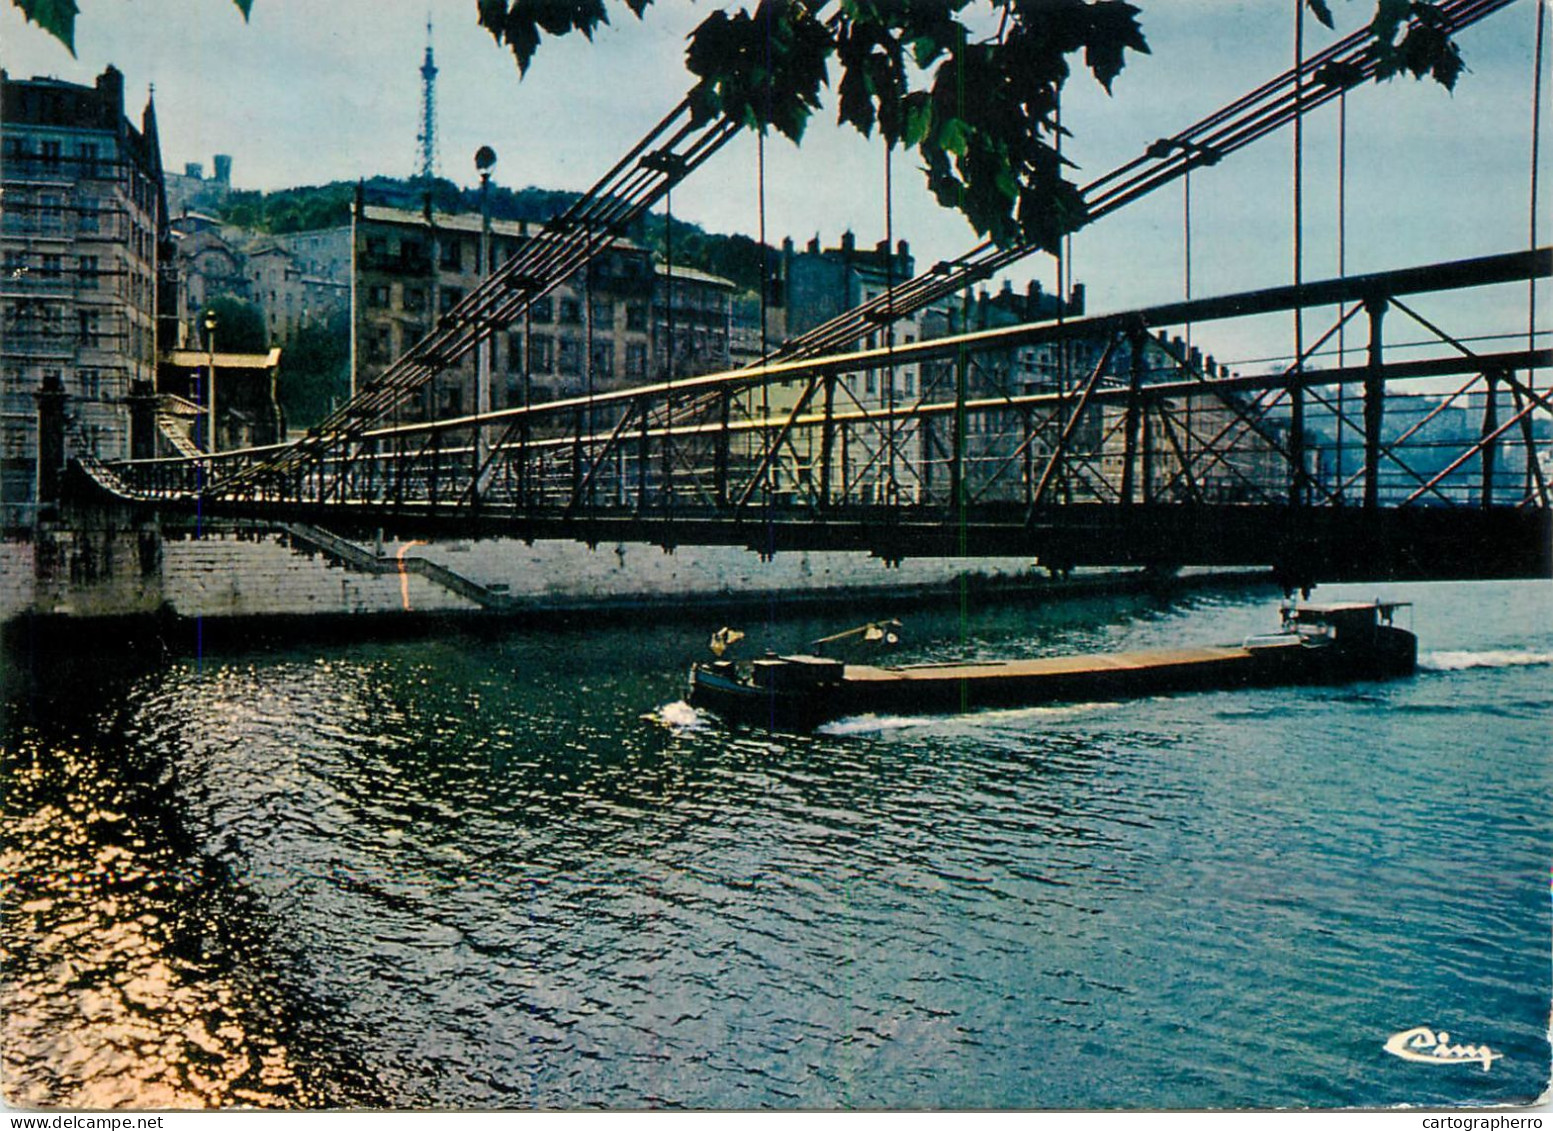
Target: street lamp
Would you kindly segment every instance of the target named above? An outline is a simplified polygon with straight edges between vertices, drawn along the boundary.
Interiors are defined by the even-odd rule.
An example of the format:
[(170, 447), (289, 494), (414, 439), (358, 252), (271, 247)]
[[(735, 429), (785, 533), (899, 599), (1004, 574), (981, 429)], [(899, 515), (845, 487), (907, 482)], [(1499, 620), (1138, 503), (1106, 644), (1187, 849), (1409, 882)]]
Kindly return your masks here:
[(217, 449), (216, 418), (216, 384), (215, 335), (217, 320), (213, 312), (207, 311), (204, 321), (204, 325), (207, 335), (208, 367), (207, 409), (208, 413), (207, 436), (207, 448), (209, 453), (214, 454)]
[[(490, 172), (498, 160), (495, 151), (489, 145), (482, 145), (473, 157), (480, 176), (481, 238), (478, 276), (481, 282), (491, 274), (491, 221), (489, 205), (489, 190)], [(475, 411), (477, 418), (489, 413), (491, 409), (491, 379), (493, 343), (490, 324), (486, 322), (477, 328)], [(475, 441), (476, 462), (475, 472), (477, 478), (487, 459), (487, 446), (483, 426), (477, 423)]]

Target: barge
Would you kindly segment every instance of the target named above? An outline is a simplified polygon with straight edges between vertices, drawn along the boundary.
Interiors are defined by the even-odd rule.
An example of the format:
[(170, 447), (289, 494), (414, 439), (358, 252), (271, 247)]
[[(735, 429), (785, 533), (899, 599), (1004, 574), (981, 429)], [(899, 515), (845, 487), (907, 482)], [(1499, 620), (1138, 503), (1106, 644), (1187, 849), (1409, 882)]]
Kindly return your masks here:
[(731, 721), (779, 729), (808, 729), (833, 719), (866, 714), (958, 713), (987, 707), (1035, 706), (1060, 702), (1104, 701), (1160, 694), (1267, 686), (1393, 679), (1411, 675), (1416, 669), (1417, 637), (1393, 623), (1396, 611), (1408, 602), (1375, 602), (1286, 607), (1280, 631), (1250, 638), (1240, 645), (1037, 658), (879, 666), (850, 664), (823, 656), (769, 654), (744, 666), (726, 659), (692, 666), (689, 702)]

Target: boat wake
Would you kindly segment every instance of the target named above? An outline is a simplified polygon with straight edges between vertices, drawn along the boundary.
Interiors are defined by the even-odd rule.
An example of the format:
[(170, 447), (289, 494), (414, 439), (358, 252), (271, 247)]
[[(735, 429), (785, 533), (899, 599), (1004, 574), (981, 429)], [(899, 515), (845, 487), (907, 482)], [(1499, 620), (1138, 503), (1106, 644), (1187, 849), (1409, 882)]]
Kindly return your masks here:
[(829, 736), (843, 736), (876, 734), (948, 724), (960, 729), (969, 726), (998, 726), (1030, 720), (1050, 720), (1076, 717), (1115, 706), (1112, 702), (1097, 701), (1067, 705), (978, 710), (966, 714), (909, 716), (880, 716), (869, 714), (843, 718), (817, 728), (816, 733)]
[(1475, 652), (1469, 651), (1443, 651), (1420, 654), (1418, 664), (1421, 669), (1444, 672), (1478, 669), (1496, 669), (1525, 666), (1544, 666), (1553, 665), (1553, 653), (1503, 650)]
[(683, 700), (678, 700), (663, 705), (642, 717), (675, 732), (705, 730), (712, 726), (710, 717)]

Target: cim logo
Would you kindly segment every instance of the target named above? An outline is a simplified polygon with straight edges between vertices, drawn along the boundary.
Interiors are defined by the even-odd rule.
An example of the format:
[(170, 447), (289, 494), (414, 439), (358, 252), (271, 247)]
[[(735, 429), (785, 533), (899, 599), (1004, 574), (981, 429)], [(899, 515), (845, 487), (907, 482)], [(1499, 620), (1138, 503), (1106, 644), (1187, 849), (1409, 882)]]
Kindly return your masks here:
[(1416, 1027), (1392, 1035), (1385, 1043), (1385, 1051), (1407, 1061), (1431, 1064), (1479, 1063), (1485, 1072), (1490, 1069), (1494, 1060), (1501, 1059), (1503, 1054), (1494, 1051), (1486, 1045), (1452, 1044), (1449, 1032), (1435, 1031), (1427, 1027)]

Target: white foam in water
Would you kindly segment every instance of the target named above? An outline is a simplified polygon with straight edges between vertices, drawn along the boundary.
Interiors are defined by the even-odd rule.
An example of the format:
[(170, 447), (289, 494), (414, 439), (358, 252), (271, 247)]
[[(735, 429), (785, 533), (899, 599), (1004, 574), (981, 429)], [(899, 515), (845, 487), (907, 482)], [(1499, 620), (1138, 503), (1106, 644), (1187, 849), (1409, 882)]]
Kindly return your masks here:
[(704, 729), (709, 725), (705, 716), (686, 701), (680, 700), (663, 705), (653, 714), (648, 717), (673, 730), (689, 730)]
[(816, 733), (829, 736), (842, 736), (860, 734), (877, 733), (926, 725), (933, 721), (931, 718), (919, 717), (879, 716), (869, 714), (844, 718), (823, 725), (817, 728)]
[(929, 726), (951, 720), (957, 725), (994, 725), (1033, 719), (1048, 719), (1078, 716), (1116, 705), (1108, 702), (1091, 702), (1058, 706), (1043, 706), (975, 711), (966, 714), (923, 716), (886, 716), (864, 715), (848, 717), (821, 726), (816, 733), (831, 736), (869, 734)]
[(1471, 669), (1553, 665), (1553, 653), (1514, 651), (1442, 651), (1422, 654), (1419, 658), (1419, 666), (1428, 670), (1441, 671), (1458, 671)]

